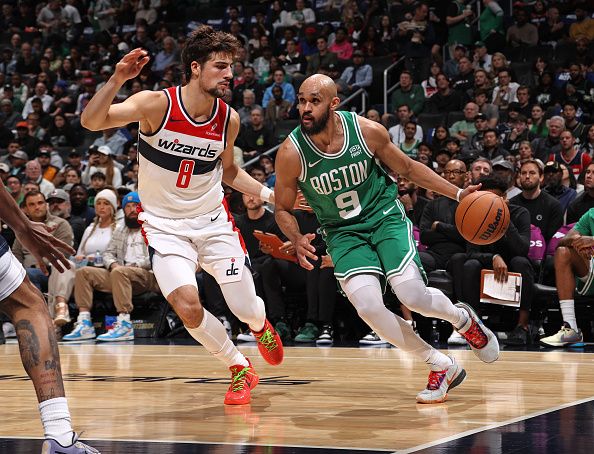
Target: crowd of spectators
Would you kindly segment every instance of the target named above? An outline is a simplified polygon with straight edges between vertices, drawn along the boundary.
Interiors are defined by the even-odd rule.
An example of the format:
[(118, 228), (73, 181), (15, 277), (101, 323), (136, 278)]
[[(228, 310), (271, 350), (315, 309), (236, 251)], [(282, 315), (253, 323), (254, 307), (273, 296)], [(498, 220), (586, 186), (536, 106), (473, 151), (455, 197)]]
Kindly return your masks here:
[[(70, 312), (80, 312), (72, 336), (95, 337), (90, 315), (93, 289), (113, 293), (118, 319), (108, 336), (133, 336), (130, 318), (133, 294), (158, 290), (150, 276), (147, 251), (138, 244), (133, 209), (137, 201), (137, 124), (106, 130), (97, 135), (81, 128), (80, 115), (90, 98), (106, 83), (120, 58), (136, 46), (148, 50), (152, 61), (116, 95), (116, 103), (141, 90), (158, 90), (185, 83), (179, 55), (188, 33), (202, 22), (235, 35), (243, 45), (233, 65), (234, 83), (223, 98), (239, 112), (242, 126), (236, 144), (236, 159), (258, 180), (274, 188), (274, 153), (267, 153), (299, 123), (295, 97), (302, 80), (317, 72), (333, 78), (344, 109), (362, 109), (361, 96), (367, 101), (366, 117), (384, 125), (398, 148), (459, 187), (480, 182), (493, 191), (505, 194), (513, 207), (511, 228), (504, 240), (486, 248), (465, 243), (453, 225), (455, 204), (393, 174), (403, 204), (417, 228), (423, 264), (427, 271), (446, 269), (452, 274), (455, 298), (477, 306), (477, 289), (461, 279), (486, 267), (519, 271), (524, 278), (520, 311), (516, 321), (509, 320), (510, 342), (527, 343), (533, 339), (532, 284), (542, 278), (529, 255), (537, 228), (546, 244), (564, 224), (575, 223), (594, 203), (594, 70), (594, 7), (583, 1), (516, 1), (511, 6), (498, 1), (334, 0), (247, 2), (229, 6), (224, 2), (153, 0), (53, 0), (47, 2), (3, 1), (0, 16), (3, 34), (0, 49), (0, 179), (30, 218), (46, 224), (77, 249), (72, 274), (45, 277), (4, 224), (2, 230), (33, 282), (47, 294), (57, 327), (71, 323)], [(341, 300), (322, 238), (316, 246), (320, 260), (309, 274), (290, 261), (277, 259), (253, 237), (253, 229), (281, 234), (263, 201), (229, 192), (228, 197), (251, 255), (259, 294), (264, 298), (271, 319), (285, 340), (331, 342)], [(202, 296), (229, 328), (231, 319), (215, 282), (205, 273), (197, 273)], [(398, 60), (396, 86), (385, 109), (377, 71)], [(302, 203), (299, 219), (303, 231), (318, 232), (315, 218)], [(288, 302), (293, 294), (301, 295), (299, 317)], [(384, 343), (372, 332), (361, 339), (366, 343)], [(133, 277), (119, 267), (142, 270)], [(411, 314), (401, 306), (405, 318), (413, 322)], [(293, 247), (287, 242), (284, 246), (290, 257)], [(237, 337), (249, 341), (249, 333)]]

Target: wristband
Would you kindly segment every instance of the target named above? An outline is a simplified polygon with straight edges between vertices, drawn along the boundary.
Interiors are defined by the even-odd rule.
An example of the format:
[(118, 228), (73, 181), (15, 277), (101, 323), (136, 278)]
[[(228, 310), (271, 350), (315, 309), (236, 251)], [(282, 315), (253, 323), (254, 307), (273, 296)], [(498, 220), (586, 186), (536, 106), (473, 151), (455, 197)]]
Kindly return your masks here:
[(273, 191), (269, 188), (265, 186), (262, 186), (259, 197), (266, 202), (269, 202), (271, 197), (273, 193)]
[(460, 188), (459, 190), (458, 188), (458, 191), (456, 195), (456, 201), (459, 202), (460, 202), (460, 196), (463, 191), (464, 190)]

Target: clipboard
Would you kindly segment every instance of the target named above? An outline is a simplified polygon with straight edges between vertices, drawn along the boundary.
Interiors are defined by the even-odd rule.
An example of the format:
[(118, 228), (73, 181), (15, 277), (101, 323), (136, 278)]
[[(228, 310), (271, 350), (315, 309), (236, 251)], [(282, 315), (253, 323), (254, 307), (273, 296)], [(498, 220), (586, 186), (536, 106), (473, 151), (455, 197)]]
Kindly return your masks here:
[(272, 250), (271, 256), (275, 258), (290, 261), (295, 263), (299, 263), (296, 255), (290, 255), (283, 252), (278, 249), (283, 246), (284, 243), (276, 234), (264, 232), (258, 230), (254, 230), (253, 234), (260, 242), (265, 244), (271, 248)]
[(481, 274), (480, 299), (482, 303), (503, 305), (513, 307), (520, 307), (522, 279), (521, 273), (508, 272), (508, 280), (505, 284), (494, 281), (494, 270), (482, 269)]

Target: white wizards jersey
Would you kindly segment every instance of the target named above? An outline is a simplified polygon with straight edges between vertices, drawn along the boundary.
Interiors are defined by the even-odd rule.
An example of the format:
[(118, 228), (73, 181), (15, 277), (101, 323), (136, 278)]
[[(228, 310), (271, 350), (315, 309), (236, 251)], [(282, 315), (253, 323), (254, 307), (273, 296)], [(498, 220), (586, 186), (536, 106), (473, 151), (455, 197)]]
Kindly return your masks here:
[(164, 89), (168, 99), (167, 111), (159, 128), (152, 134), (139, 133), (138, 151), (139, 155), (139, 166), (138, 189), (143, 211), (156, 216), (175, 219), (196, 217), (211, 212), (220, 206), (223, 198), (222, 179), (223, 170), (220, 156), (227, 144), (226, 137), (231, 109), (223, 100), (216, 98), (210, 118), (203, 122), (195, 122), (187, 112), (181, 99), (181, 86)]

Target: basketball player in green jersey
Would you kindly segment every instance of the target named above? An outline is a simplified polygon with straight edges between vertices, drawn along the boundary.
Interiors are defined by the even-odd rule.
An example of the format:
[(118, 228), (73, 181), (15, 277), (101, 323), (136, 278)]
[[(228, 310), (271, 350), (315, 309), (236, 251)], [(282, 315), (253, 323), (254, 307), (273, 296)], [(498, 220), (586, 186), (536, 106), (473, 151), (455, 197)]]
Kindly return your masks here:
[(342, 289), (364, 321), (382, 338), (403, 350), (414, 354), (430, 366), (428, 386), (417, 395), (417, 403), (438, 403), (446, 400), (448, 391), (464, 381), (467, 372), (453, 358), (445, 355), (424, 342), (403, 319), (389, 311), (384, 305), (382, 295), (385, 285), (389, 284), (401, 303), (424, 316), (447, 320), (465, 337), (475, 353), (482, 361), (490, 363), (498, 358), (499, 346), (495, 335), (484, 326), (471, 307), (461, 303), (455, 305), (439, 290), (426, 286), (424, 274), (413, 238), (412, 225), (397, 197), (397, 187), (379, 164), (378, 160), (394, 171), (421, 186), (457, 200), (480, 188), (471, 185), (464, 190), (457, 188), (425, 166), (409, 158), (391, 142), (388, 133), (382, 125), (351, 113), (336, 110), (340, 102), (333, 80), (326, 76), (317, 74), (305, 80), (297, 94), (301, 123), (282, 144), (277, 154), (275, 195), (277, 224), (295, 246), (301, 266), (308, 270), (314, 268), (309, 260), (317, 260), (314, 247), (310, 244), (315, 234), (301, 235), (292, 210), (299, 188), (320, 221), (337, 277)]

